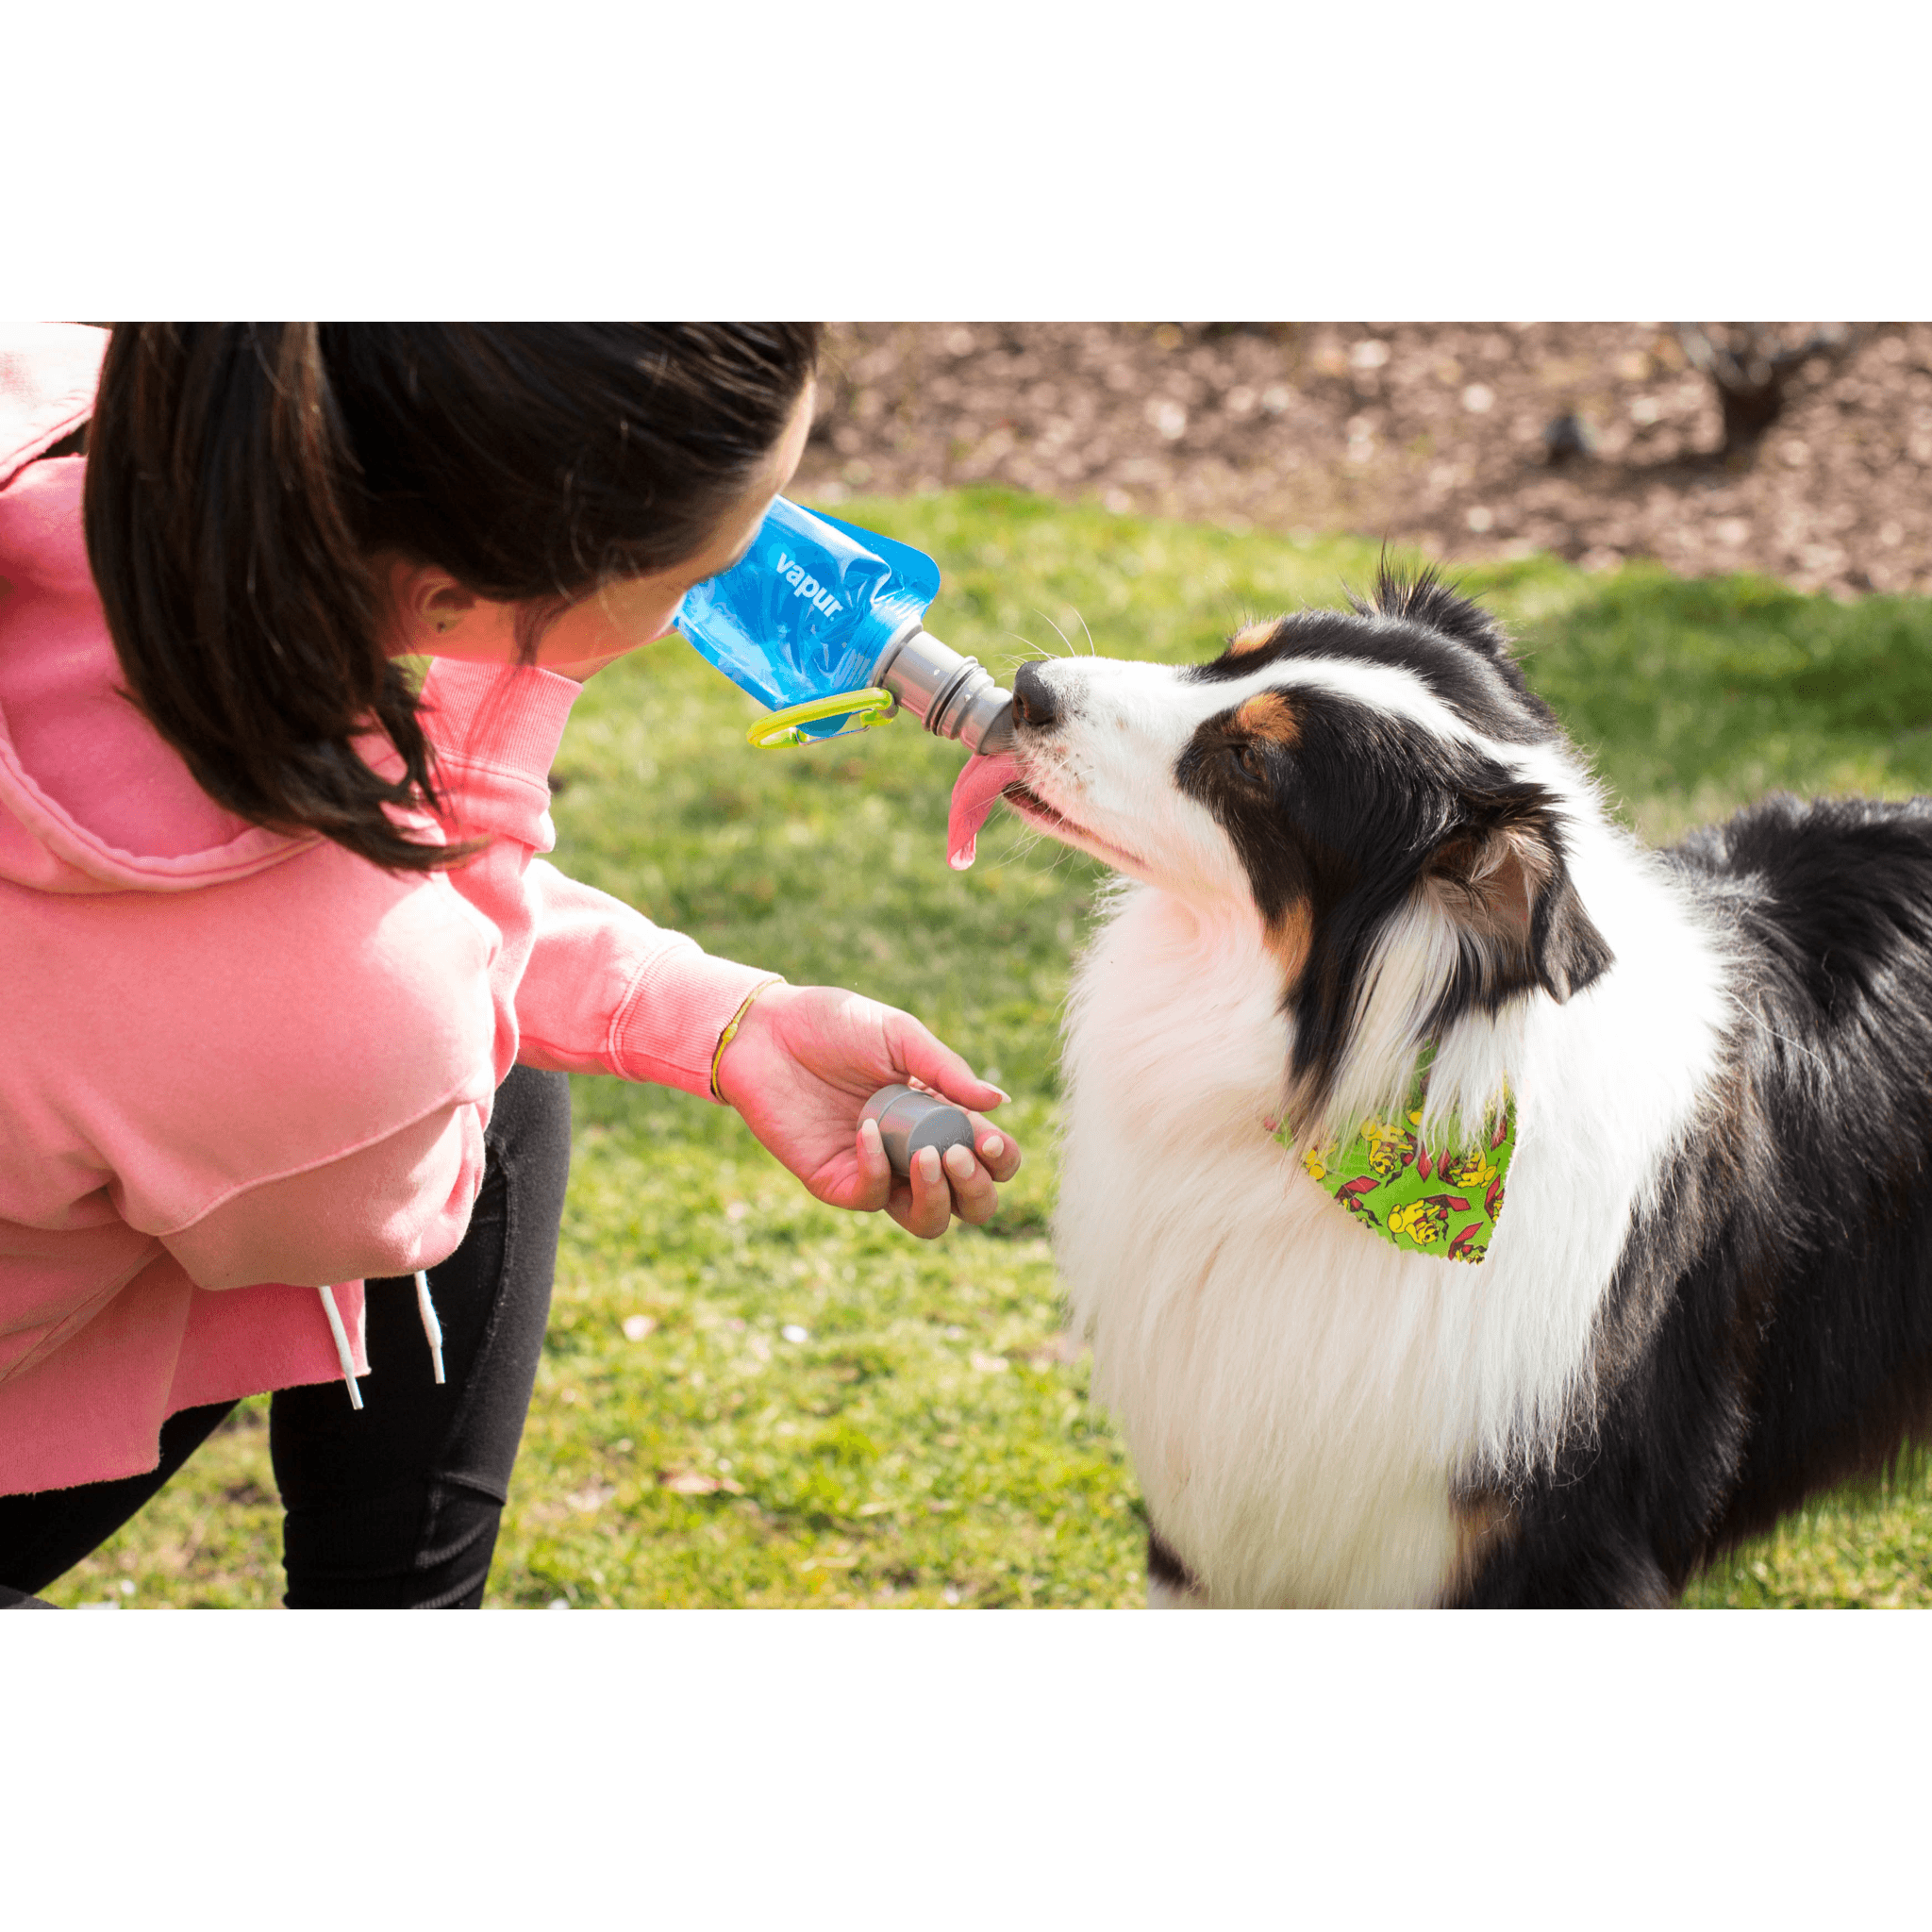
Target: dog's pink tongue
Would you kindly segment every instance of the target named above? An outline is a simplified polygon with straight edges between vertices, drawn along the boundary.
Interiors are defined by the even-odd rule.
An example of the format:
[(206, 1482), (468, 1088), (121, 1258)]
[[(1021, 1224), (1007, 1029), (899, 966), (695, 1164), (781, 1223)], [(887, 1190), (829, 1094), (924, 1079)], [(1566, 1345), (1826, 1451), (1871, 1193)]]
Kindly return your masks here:
[(975, 857), (976, 836), (1001, 792), (1018, 778), (1016, 763), (1009, 755), (973, 756), (959, 773), (951, 796), (948, 834), (948, 862), (955, 871), (970, 868)]

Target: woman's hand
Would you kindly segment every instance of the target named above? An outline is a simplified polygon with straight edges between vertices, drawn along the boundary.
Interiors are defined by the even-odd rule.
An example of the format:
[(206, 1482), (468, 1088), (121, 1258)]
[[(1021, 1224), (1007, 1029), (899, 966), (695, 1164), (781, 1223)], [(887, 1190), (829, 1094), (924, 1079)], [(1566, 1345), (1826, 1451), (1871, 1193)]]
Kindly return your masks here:
[(954, 1213), (974, 1224), (986, 1222), (997, 1208), (995, 1186), (1016, 1174), (1022, 1158), (1015, 1142), (976, 1113), (973, 1114), (974, 1156), (963, 1148), (920, 1150), (909, 1183), (893, 1175), (874, 1122), (859, 1126), (859, 1110), (878, 1088), (896, 1083), (919, 1084), (969, 1109), (992, 1107), (1007, 1099), (908, 1014), (840, 989), (773, 985), (755, 999), (718, 1063), (718, 1091), (741, 1114), (758, 1139), (824, 1203), (846, 1209), (885, 1212), (912, 1233), (926, 1240), (943, 1234)]

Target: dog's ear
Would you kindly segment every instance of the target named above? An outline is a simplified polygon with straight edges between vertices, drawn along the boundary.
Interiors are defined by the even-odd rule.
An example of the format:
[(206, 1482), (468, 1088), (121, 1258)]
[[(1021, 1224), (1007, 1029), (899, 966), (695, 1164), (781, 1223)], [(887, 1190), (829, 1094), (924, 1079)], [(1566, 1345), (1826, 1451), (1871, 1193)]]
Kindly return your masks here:
[(1424, 887), (1463, 938), (1465, 958), (1475, 969), (1475, 991), (1495, 997), (1539, 986), (1560, 1004), (1591, 984), (1611, 964), (1614, 956), (1584, 908), (1570, 876), (1549, 794), (1532, 784), (1463, 796), (1457, 824), (1433, 849), (1423, 870)]

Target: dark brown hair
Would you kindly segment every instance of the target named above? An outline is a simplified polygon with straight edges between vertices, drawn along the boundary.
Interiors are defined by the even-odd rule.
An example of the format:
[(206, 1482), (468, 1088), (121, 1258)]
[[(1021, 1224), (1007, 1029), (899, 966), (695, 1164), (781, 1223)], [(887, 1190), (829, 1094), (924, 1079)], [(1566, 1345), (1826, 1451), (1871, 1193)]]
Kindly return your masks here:
[[(408, 677), (381, 650), (379, 551), (441, 568), (479, 596), (525, 605), (517, 629), (527, 658), (546, 620), (609, 579), (669, 568), (698, 553), (779, 440), (817, 359), (816, 325), (135, 324), (114, 327), (89, 436), (84, 520), (91, 564), (130, 692), (212, 798), (247, 820), (285, 830), (313, 829), (386, 868), (421, 871), (449, 861), (449, 849), (408, 840), (388, 812), (431, 797), (430, 756)], [(385, 782), (354, 750), (356, 737), (382, 730), (402, 757), (404, 776)]]

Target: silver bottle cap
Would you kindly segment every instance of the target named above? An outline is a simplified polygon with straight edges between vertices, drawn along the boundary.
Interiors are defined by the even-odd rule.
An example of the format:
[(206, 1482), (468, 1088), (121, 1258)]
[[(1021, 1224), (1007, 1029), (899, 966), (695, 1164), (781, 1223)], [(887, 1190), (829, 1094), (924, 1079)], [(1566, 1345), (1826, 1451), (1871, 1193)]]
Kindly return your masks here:
[(869, 1099), (859, 1118), (877, 1122), (881, 1140), (895, 1174), (909, 1179), (911, 1156), (926, 1146), (936, 1147), (942, 1154), (953, 1145), (973, 1146), (973, 1127), (966, 1110), (931, 1093), (901, 1084), (882, 1088)]
[(989, 754), (1009, 749), (1012, 741), (1011, 698), (973, 658), (962, 656), (914, 624), (895, 637), (876, 663), (868, 682), (887, 688), (932, 734), (959, 741), (975, 753)]

